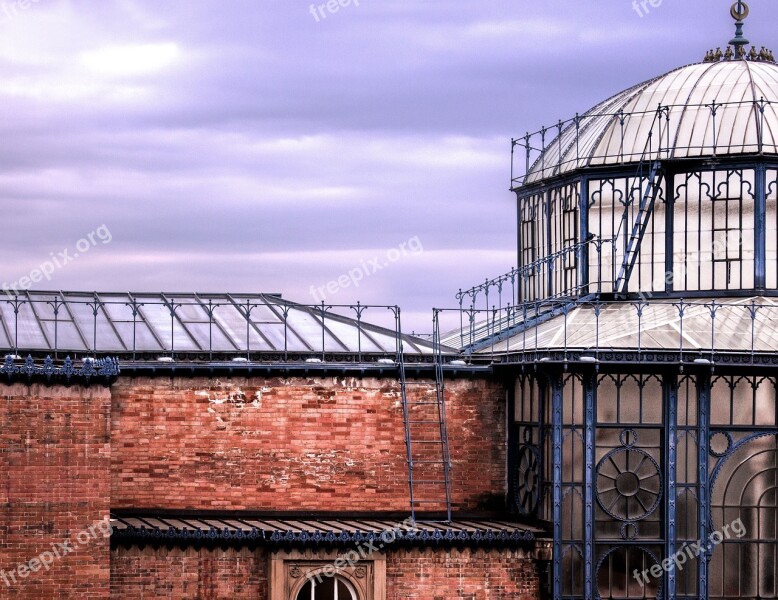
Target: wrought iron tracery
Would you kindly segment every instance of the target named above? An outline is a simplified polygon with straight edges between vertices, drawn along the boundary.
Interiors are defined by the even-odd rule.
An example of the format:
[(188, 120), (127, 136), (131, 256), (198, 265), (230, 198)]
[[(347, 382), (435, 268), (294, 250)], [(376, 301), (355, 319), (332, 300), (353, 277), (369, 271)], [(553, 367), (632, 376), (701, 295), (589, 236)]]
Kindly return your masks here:
[(709, 597), (716, 600), (735, 597), (750, 600), (778, 597), (778, 481), (778, 433), (757, 432), (744, 437), (720, 458), (712, 474), (713, 493), (711, 529), (721, 536), (721, 543), (712, 550), (709, 589)]
[(611, 599), (617, 600), (626, 599), (643, 599), (660, 600), (664, 598), (661, 582), (649, 579), (642, 583), (635, 578), (634, 572), (641, 574), (662, 563), (656, 551), (644, 546), (615, 546), (604, 552), (598, 561), (596, 567), (596, 588), (593, 596), (598, 600)]
[(523, 514), (528, 515), (533, 515), (537, 508), (540, 497), (540, 458), (538, 449), (530, 445), (524, 445), (519, 452), (517, 461), (516, 484), (516, 502), (518, 510)]
[[(597, 474), (597, 502), (604, 512), (614, 519), (622, 521), (636, 528), (636, 522), (648, 517), (658, 508), (662, 493), (661, 469), (657, 461), (653, 459), (649, 453), (637, 447), (632, 443), (622, 441), (623, 447), (611, 450), (601, 459), (596, 468)], [(626, 538), (629, 530), (622, 528), (622, 535)], [(630, 435), (629, 430), (625, 430), (622, 435)]]
[[(541, 432), (540, 448), (548, 448), (537, 471), (553, 475), (541, 482), (541, 497), (554, 501), (537, 503), (535, 514), (555, 523), (555, 598), (662, 598), (691, 600), (705, 597), (720, 600), (778, 597), (778, 573), (774, 570), (778, 557), (778, 404), (775, 377), (740, 375), (709, 375), (705, 371), (689, 375), (599, 375), (574, 374), (540, 377), (525, 376), (517, 391), (516, 418), (521, 418), (523, 400), (550, 397), (552, 409), (530, 411), (542, 423), (518, 440), (519, 448), (535, 448), (537, 431)], [(710, 540), (739, 517), (749, 532), (742, 538), (731, 536), (699, 555), (691, 551), (702, 540)], [(662, 568), (660, 577), (647, 576), (643, 586), (635, 587), (634, 570), (642, 572), (678, 553), (687, 553), (680, 568)], [(586, 519), (590, 487), (597, 518)], [(587, 413), (588, 393), (594, 392), (593, 413)], [(592, 453), (586, 447), (590, 434), (595, 443)]]

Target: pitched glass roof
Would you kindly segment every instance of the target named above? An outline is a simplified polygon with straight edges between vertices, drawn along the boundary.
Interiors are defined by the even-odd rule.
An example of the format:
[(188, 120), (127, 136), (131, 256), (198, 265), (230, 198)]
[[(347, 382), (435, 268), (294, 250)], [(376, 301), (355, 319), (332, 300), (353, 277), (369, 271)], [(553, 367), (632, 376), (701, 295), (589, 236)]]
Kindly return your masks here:
[[(304, 305), (290, 302), (272, 294), (209, 294), (91, 293), (54, 291), (50, 292), (26, 292), (16, 296), (0, 296), (0, 348), (10, 352), (92, 353), (126, 355), (144, 354), (159, 355), (178, 353), (249, 355), (260, 352), (310, 354), (325, 353), (395, 355), (397, 350), (397, 306)], [(432, 354), (431, 343), (403, 334), (404, 351), (409, 354)]]

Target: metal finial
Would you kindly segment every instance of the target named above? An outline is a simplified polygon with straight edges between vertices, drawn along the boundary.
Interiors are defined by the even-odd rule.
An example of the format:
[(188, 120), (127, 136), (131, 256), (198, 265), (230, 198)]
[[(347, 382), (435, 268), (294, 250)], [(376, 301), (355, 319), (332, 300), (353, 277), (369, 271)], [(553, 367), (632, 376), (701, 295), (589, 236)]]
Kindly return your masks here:
[(732, 5), (730, 11), (731, 16), (735, 19), (736, 33), (734, 38), (730, 40), (725, 52), (722, 52), (720, 48), (708, 52), (703, 61), (713, 63), (722, 61), (743, 60), (765, 62), (775, 62), (775, 58), (772, 52), (766, 49), (763, 45), (761, 50), (757, 51), (756, 47), (751, 47), (750, 52), (745, 48), (750, 42), (743, 34), (744, 21), (750, 15), (750, 9), (747, 3), (741, 0)]
[(741, 0), (732, 5), (731, 10), (731, 14), (733, 18), (737, 21), (743, 21), (749, 16), (750, 10), (746, 2)]
[(733, 4), (730, 11), (731, 15), (735, 20), (736, 30), (735, 37), (728, 43), (735, 48), (735, 55), (738, 59), (744, 55), (743, 47), (751, 42), (743, 35), (743, 30), (744, 20), (748, 17), (750, 10), (746, 2), (740, 0)]

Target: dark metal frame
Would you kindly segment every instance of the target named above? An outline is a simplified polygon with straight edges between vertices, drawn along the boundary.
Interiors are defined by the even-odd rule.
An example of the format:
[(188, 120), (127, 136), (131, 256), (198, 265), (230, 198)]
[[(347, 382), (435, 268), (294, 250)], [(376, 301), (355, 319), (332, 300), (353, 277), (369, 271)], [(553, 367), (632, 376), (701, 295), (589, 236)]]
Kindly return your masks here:
[[(730, 385), (771, 386), (774, 402), (778, 407), (778, 381), (772, 368), (769, 378), (753, 369), (737, 369), (727, 376), (711, 365), (689, 365), (652, 369), (650, 365), (627, 365), (614, 371), (610, 365), (588, 365), (569, 363), (565, 366), (545, 363), (531, 368), (514, 366), (508, 371), (521, 378), (528, 377), (551, 397), (552, 407), (550, 413), (541, 412), (535, 425), (543, 438), (538, 441), (539, 449), (549, 442), (553, 450), (549, 465), (541, 466), (541, 470), (550, 468), (553, 475), (550, 481), (543, 482), (544, 492), (553, 498), (549, 514), (543, 515), (543, 502), (532, 516), (553, 522), (554, 559), (552, 564), (554, 597), (560, 600), (577, 596), (563, 594), (564, 573), (565, 553), (576, 544), (566, 538), (562, 501), (570, 484), (563, 477), (563, 471), (569, 470), (563, 450), (564, 432), (571, 427), (565, 415), (565, 382), (571, 379), (565, 372), (575, 373), (584, 393), (584, 422), (573, 427), (583, 432), (585, 443), (584, 499), (579, 526), (584, 533), (580, 559), (583, 572), (581, 597), (587, 600), (599, 598), (597, 576), (613, 549), (621, 547), (641, 548), (653, 556), (657, 565), (664, 558), (673, 556), (690, 542), (686, 516), (677, 514), (677, 501), (683, 494), (693, 493), (697, 513), (694, 540), (708, 540), (715, 527), (723, 525), (714, 521), (712, 510), (720, 494), (715, 494), (717, 479), (730, 458), (754, 440), (767, 437), (778, 437), (778, 416), (772, 414), (771, 421), (761, 421), (757, 415), (758, 405), (751, 406), (751, 422), (737, 425), (735, 397), (731, 395), (729, 421), (711, 420), (712, 386)], [(599, 549), (595, 517), (597, 468), (605, 459), (596, 460), (595, 434), (604, 424), (598, 422), (596, 411), (597, 380), (605, 373), (655, 373), (661, 377), (663, 414), (661, 424), (647, 426), (661, 432), (660, 455), (657, 464), (662, 473), (662, 497), (655, 510), (660, 510), (661, 537), (629, 537), (612, 548)], [(658, 597), (669, 600), (708, 598), (709, 563), (713, 552), (707, 551), (688, 567), (696, 570), (696, 593), (689, 595), (678, 592), (678, 574), (673, 569), (663, 575)], [(697, 446), (694, 458), (697, 466), (696, 482), (678, 480), (678, 443), (690, 433)], [(693, 399), (696, 409), (694, 415), (678, 414), (679, 383), (695, 382)], [(530, 425), (521, 406), (522, 398), (520, 393), (515, 399), (517, 413), (523, 420), (511, 429), (510, 446), (515, 449), (525, 447), (527, 440), (515, 439), (523, 426)], [(512, 490), (517, 494), (521, 485), (512, 471)], [(713, 435), (721, 437), (720, 447), (711, 447)], [(653, 552), (652, 547), (662, 547), (661, 553)], [(628, 448), (633, 441), (621, 439)], [(778, 540), (764, 540), (777, 546)], [(691, 457), (684, 455), (687, 464)]]
[[(651, 289), (626, 282), (623, 290), (614, 289), (620, 267), (615, 259), (610, 265), (604, 259), (604, 254), (619, 257), (618, 247), (626, 243), (632, 224), (613, 223), (619, 234), (611, 238), (592, 238), (591, 215), (597, 182), (610, 181), (644, 181), (638, 185), (638, 192), (646, 185), (647, 167), (644, 161), (580, 169), (514, 188), (520, 216), (526, 201), (536, 202), (540, 197), (545, 207), (538, 222), (543, 222), (537, 260), (529, 265), (523, 262), (522, 227), (518, 231), (518, 267), (505, 274), (468, 289), (460, 291), (457, 295), (461, 309), (503, 309), (509, 307), (519, 307), (522, 303), (558, 299), (576, 300), (594, 293), (603, 297), (614, 291), (620, 291), (624, 297), (646, 297), (647, 292), (652, 298), (691, 296), (698, 294), (764, 294), (769, 280), (775, 282), (774, 293), (778, 288), (778, 274), (767, 274), (766, 246), (767, 238), (767, 198), (775, 195), (778, 190), (778, 157), (774, 154), (722, 154), (712, 159), (694, 158), (664, 158), (661, 162), (664, 178), (658, 201), (664, 208), (665, 256), (664, 274), (673, 273), (675, 206), (681, 183), (680, 177), (690, 174), (753, 172), (754, 255), (753, 286), (733, 290), (726, 285), (704, 292), (684, 289), (681, 281), (666, 280), (663, 289)], [(580, 228), (577, 243), (558, 250), (551, 247), (551, 240), (544, 230), (553, 228), (551, 202), (552, 194), (571, 186), (580, 192), (579, 208)], [(575, 284), (566, 286), (552, 285), (556, 281), (564, 281), (565, 267), (572, 259), (579, 265)], [(623, 201), (623, 216), (633, 215), (643, 193), (630, 193)], [(713, 190), (711, 198), (719, 198), (726, 190)]]

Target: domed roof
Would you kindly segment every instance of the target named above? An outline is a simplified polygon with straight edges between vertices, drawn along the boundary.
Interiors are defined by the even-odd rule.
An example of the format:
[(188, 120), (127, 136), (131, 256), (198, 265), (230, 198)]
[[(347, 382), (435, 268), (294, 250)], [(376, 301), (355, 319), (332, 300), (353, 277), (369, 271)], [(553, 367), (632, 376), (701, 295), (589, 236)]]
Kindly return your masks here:
[[(585, 167), (634, 163), (644, 158), (674, 159), (763, 152), (778, 155), (778, 66), (770, 60), (715, 60), (717, 61), (688, 65), (630, 88), (597, 105), (583, 115), (563, 124), (562, 133), (545, 145), (532, 141), (525, 145), (544, 148), (525, 175), (524, 183), (534, 182)], [(553, 128), (543, 133), (549, 140), (558, 130)], [(523, 146), (522, 140), (516, 140), (517, 144)]]

